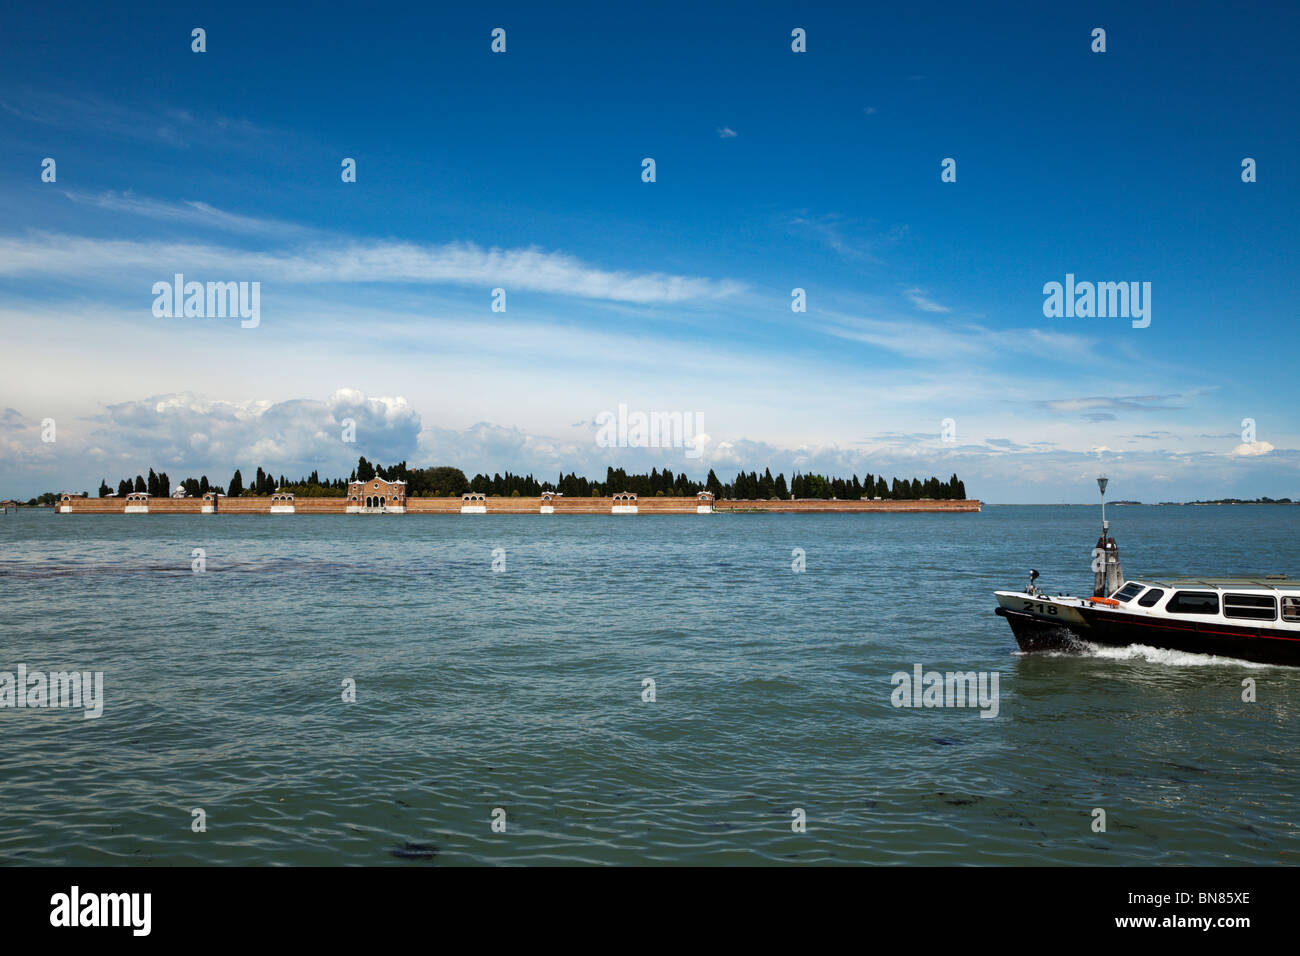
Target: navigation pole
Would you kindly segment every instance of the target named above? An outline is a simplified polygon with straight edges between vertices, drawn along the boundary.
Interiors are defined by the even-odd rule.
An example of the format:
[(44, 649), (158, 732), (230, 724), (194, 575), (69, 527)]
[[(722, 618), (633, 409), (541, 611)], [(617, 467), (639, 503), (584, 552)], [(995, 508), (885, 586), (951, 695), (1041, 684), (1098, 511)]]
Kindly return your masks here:
[(1109, 536), (1109, 524), (1105, 517), (1105, 494), (1109, 479), (1105, 475), (1096, 478), (1101, 495), (1102, 523), (1102, 532), (1097, 544), (1093, 551), (1094, 597), (1108, 597), (1123, 585), (1123, 572), (1120, 564), (1117, 545), (1113, 537)]

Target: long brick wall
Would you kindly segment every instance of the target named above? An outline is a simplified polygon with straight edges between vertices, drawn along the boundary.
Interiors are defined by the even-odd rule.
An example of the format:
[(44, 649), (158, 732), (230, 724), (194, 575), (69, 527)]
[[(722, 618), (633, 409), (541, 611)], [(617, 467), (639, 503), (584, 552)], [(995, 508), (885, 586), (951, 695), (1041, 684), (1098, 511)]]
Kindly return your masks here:
[(715, 511), (722, 512), (728, 511), (735, 512), (762, 511), (786, 513), (957, 513), (979, 512), (982, 504), (978, 499), (958, 500), (886, 500), (882, 501), (801, 499), (792, 501), (715, 501)]
[[(979, 500), (949, 501), (887, 501), (802, 499), (790, 500), (716, 501), (714, 507), (716, 512), (837, 513), (916, 513), (979, 512)], [(695, 497), (646, 497), (636, 501), (639, 514), (696, 514), (699, 503)], [(557, 497), (550, 502), (556, 514), (610, 514), (614, 502), (612, 498)], [(58, 504), (58, 509), (69, 508), (71, 514), (123, 514), (127, 503), (121, 498), (75, 498)], [(536, 497), (489, 497), (483, 503), (488, 514), (538, 514), (543, 501)], [(271, 497), (219, 498), (218, 513), (228, 515), (271, 514)], [(458, 498), (408, 498), (406, 504), (408, 514), (459, 514), (463, 502)], [(344, 514), (348, 505), (346, 497), (298, 498), (293, 502), (295, 514)], [(149, 514), (200, 514), (204, 502), (197, 498), (156, 498), (149, 501)]]

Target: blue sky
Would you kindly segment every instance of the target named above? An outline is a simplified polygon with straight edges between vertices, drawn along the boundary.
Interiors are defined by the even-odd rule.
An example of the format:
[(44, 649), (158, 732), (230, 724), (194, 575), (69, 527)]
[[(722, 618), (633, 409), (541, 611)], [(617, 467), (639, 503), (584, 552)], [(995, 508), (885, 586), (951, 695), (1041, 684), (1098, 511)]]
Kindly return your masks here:
[[(84, 489), (153, 467), (225, 481), (234, 467), (345, 472), (357, 455), (483, 470), (603, 472), (606, 464), (729, 474), (740, 468), (960, 475), (987, 501), (1091, 501), (1093, 473), (1109, 472), (1117, 496), (1150, 500), (1261, 494), (1300, 497), (1300, 431), (1294, 418), (1298, 256), (1296, 8), (1284, 5), (1240, 11), (1207, 4), (933, 5), (914, 10), (792, 5), (498, 6), (462, 14), (424, 6), (377, 15), (356, 9), (146, 5), (130, 13), (80, 3), (6, 10), (0, 36), (0, 496)], [(191, 280), (261, 282), (261, 323), (153, 316), (151, 286), (179, 271)], [(1070, 273), (1080, 280), (1151, 282), (1151, 326), (1137, 329), (1125, 318), (1045, 318), (1042, 287)], [(596, 418), (617, 407), (694, 414), (702, 424), (700, 450), (599, 447)], [(357, 183), (340, 182), (342, 158), (357, 159)], [(340, 442), (340, 421), (358, 421), (356, 444)], [(1241, 182), (1242, 158), (1257, 160), (1258, 182)], [(207, 53), (191, 52), (192, 28), (207, 30)], [(943, 158), (957, 160), (957, 182), (939, 181)], [(506, 53), (490, 52), (492, 28), (506, 29)], [(41, 182), (42, 158), (57, 160), (57, 182)], [(807, 53), (791, 52), (793, 28), (807, 30)], [(1093, 27), (1106, 29), (1106, 53), (1091, 52)], [(807, 312), (790, 311), (794, 287), (806, 289)], [(642, 158), (655, 158), (657, 181), (641, 182)], [(506, 312), (490, 310), (494, 287), (506, 289)], [(42, 420), (56, 421), (57, 441), (41, 442)], [(942, 420), (953, 419), (956, 441), (941, 440)]]

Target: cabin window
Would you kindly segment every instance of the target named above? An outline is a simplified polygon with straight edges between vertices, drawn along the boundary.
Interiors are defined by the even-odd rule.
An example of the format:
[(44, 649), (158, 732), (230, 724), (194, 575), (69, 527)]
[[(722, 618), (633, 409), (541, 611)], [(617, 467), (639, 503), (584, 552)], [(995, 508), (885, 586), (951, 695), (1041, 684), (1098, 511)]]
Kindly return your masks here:
[(1150, 608), (1156, 605), (1165, 594), (1164, 590), (1159, 588), (1152, 588), (1145, 593), (1138, 601), (1139, 605)]
[(1166, 607), (1167, 611), (1171, 613), (1206, 614), (1217, 614), (1219, 609), (1218, 592), (1206, 591), (1177, 591), (1170, 599)]
[(1266, 595), (1238, 594), (1224, 594), (1224, 616), (1230, 618), (1239, 618), (1271, 621), (1276, 619), (1277, 613), (1276, 601), (1274, 597)]
[(1300, 597), (1290, 596), (1282, 597), (1281, 615), (1283, 621), (1294, 623), (1300, 623)]
[(1134, 598), (1143, 590), (1144, 586), (1138, 583), (1130, 582), (1112, 595), (1113, 599), (1126, 603)]

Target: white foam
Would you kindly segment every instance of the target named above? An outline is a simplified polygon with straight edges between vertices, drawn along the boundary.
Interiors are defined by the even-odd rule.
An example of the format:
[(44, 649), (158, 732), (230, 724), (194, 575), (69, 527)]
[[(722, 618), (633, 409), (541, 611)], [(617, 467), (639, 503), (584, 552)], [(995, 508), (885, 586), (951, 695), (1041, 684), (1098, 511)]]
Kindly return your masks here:
[(1088, 642), (1080, 642), (1082, 653), (1088, 656), (1116, 660), (1130, 660), (1141, 659), (1151, 663), (1165, 664), (1173, 666), (1229, 666), (1253, 668), (1266, 668), (1270, 665), (1233, 658), (1166, 649), (1137, 644), (1120, 647), (1096, 645)]

